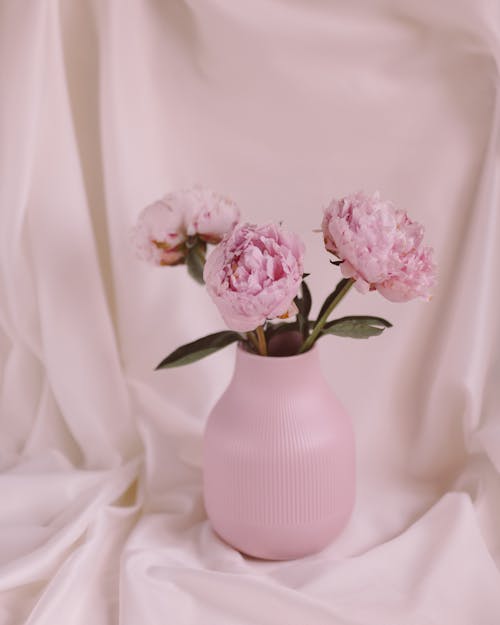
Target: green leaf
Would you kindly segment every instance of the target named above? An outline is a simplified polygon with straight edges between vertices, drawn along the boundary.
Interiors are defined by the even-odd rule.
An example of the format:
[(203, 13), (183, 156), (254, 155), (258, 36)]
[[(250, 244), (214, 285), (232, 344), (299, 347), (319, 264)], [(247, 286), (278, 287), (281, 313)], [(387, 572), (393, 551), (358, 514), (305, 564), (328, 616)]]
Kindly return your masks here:
[(196, 246), (189, 249), (188, 253), (186, 257), (186, 263), (189, 275), (195, 279), (198, 283), (203, 285), (204, 283), (203, 273), (205, 261), (203, 251), (200, 246)]
[(299, 325), (296, 320), (291, 322), (269, 323), (266, 329), (266, 334), (268, 339), (276, 335), (286, 332), (298, 331)]
[(301, 293), (302, 297), (296, 301), (297, 306), (299, 310), (298, 317), (299, 331), (305, 340), (309, 333), (309, 316), (312, 304), (312, 300), (310, 291), (304, 279), (301, 284)]
[(244, 339), (239, 333), (230, 331), (222, 331), (201, 338), (177, 348), (158, 365), (155, 370), (166, 368), (170, 368), (185, 365), (197, 361), (237, 341)]
[(328, 295), (324, 302), (321, 308), (317, 317), (317, 322), (321, 318), (328, 308), (333, 301), (344, 288), (349, 279), (343, 278), (337, 285), (334, 291)]
[(331, 321), (326, 324), (323, 329), (321, 335), (332, 334), (339, 336), (355, 338), (367, 338), (381, 334), (385, 328), (392, 327), (391, 323), (384, 319), (379, 317), (365, 316), (348, 316)]
[(308, 320), (311, 309), (312, 303), (312, 299), (310, 291), (305, 281), (302, 281), (301, 285), (302, 291), (302, 313), (306, 321)]
[(301, 293), (302, 297), (295, 296), (294, 302), (298, 310), (297, 319), (299, 332), (305, 337), (307, 336), (309, 324), (308, 319), (311, 308), (312, 302), (311, 294), (305, 281), (303, 280), (301, 284)]

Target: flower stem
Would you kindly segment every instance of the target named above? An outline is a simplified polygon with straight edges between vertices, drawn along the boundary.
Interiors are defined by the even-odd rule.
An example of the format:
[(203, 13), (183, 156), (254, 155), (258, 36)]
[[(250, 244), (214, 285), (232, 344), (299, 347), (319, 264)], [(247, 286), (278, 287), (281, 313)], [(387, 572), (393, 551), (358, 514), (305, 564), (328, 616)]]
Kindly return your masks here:
[(333, 310), (343, 298), (351, 288), (355, 281), (353, 278), (350, 278), (331, 303), (330, 305), (316, 323), (311, 333), (301, 346), (299, 353), (302, 353), (310, 349), (314, 344), (322, 330), (328, 319), (328, 318)]
[(256, 330), (256, 336), (257, 334), (259, 353), (263, 356), (268, 356), (266, 340), (263, 328), (263, 326), (259, 326)]
[(249, 341), (253, 346), (258, 353), (259, 351), (259, 344), (257, 339), (253, 332), (247, 332), (246, 334), (247, 338)]
[(198, 246), (195, 246), (194, 251), (196, 253), (200, 260), (203, 266), (204, 266), (206, 261), (205, 252), (201, 246), (200, 245), (196, 245)]

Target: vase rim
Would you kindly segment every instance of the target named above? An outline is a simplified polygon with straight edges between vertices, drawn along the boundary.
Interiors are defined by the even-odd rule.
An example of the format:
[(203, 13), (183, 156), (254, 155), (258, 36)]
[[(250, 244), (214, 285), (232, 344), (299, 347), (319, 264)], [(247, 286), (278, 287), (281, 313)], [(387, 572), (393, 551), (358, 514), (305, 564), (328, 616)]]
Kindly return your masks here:
[(293, 355), (287, 356), (263, 356), (260, 354), (250, 352), (243, 348), (242, 343), (238, 341), (237, 348), (238, 353), (243, 355), (251, 359), (263, 359), (269, 361), (279, 361), (288, 362), (299, 359), (303, 357), (317, 353), (317, 346), (315, 345), (307, 351), (302, 353), (298, 353)]

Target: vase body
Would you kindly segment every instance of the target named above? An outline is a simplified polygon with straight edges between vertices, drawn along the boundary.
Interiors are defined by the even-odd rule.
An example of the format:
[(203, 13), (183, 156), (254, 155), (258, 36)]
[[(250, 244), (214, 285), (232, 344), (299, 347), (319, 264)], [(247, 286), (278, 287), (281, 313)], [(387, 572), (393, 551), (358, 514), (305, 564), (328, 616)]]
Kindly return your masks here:
[(297, 558), (319, 551), (334, 539), (344, 529), (353, 508), (355, 492), (355, 466), (354, 439), (351, 421), (322, 375), (317, 348), (300, 355), (285, 357), (263, 357), (249, 353), (238, 347), (233, 378), (228, 387), (209, 415), (203, 443), (203, 485), (206, 510), (214, 530), (227, 542), (243, 553), (259, 558), (280, 560)]

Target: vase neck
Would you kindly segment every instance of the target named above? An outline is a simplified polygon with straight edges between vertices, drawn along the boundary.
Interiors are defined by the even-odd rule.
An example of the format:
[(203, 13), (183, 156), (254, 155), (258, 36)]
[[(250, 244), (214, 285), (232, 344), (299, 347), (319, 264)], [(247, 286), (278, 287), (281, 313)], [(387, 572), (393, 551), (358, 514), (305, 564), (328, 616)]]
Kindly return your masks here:
[(307, 384), (322, 375), (320, 365), (318, 350), (314, 348), (302, 354), (286, 357), (265, 357), (250, 353), (238, 346), (234, 378), (243, 378), (255, 385), (267, 385), (290, 387), (290, 385), (300, 385)]

